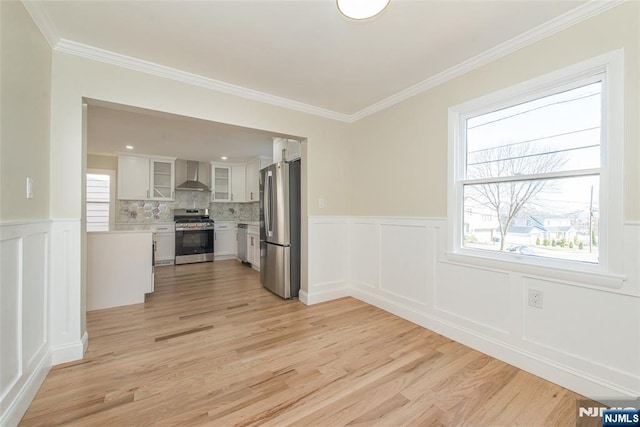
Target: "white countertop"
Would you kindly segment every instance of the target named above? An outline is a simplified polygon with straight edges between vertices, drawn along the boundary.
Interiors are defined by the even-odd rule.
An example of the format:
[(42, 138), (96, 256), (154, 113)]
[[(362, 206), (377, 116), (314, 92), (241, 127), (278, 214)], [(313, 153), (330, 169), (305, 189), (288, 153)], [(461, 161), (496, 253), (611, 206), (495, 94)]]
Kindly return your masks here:
[(108, 230), (100, 231), (91, 231), (87, 233), (153, 233), (156, 231), (156, 227), (163, 226), (174, 226), (175, 222), (164, 222), (160, 223), (122, 223), (110, 224)]

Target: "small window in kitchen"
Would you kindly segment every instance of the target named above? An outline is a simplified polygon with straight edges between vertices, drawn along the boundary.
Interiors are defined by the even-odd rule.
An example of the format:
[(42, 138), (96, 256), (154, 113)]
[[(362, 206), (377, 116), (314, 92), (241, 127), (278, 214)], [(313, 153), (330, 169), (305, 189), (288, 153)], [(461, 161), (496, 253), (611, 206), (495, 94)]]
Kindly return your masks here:
[(109, 228), (109, 223), (113, 221), (113, 203), (114, 199), (113, 194), (113, 171), (89, 171), (86, 176), (86, 217), (87, 231), (107, 231)]

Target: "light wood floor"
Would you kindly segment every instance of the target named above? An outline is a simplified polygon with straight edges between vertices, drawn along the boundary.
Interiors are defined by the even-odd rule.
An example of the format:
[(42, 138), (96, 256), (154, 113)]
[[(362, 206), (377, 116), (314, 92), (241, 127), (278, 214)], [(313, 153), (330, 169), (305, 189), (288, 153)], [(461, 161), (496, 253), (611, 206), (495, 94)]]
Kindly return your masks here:
[(576, 394), (357, 300), (346, 298), (308, 307), (297, 301), (285, 301), (261, 288), (258, 273), (234, 261), (156, 268), (156, 292), (142, 304), (87, 313), (89, 347), (83, 360), (53, 367), (20, 425), (69, 425), (91, 426), (170, 425), (273, 426), (412, 425), (421, 426), (576, 425)]

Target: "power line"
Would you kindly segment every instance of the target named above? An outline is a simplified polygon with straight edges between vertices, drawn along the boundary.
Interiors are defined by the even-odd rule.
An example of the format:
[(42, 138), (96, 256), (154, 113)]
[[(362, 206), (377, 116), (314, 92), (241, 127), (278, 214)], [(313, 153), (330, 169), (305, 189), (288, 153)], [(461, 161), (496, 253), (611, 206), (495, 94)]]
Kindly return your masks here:
[[(483, 123), (471, 127), (467, 127), (467, 130), (473, 129), (504, 120), (524, 114), (551, 106), (553, 106), (571, 102), (595, 96), (600, 95), (600, 91), (595, 93), (589, 94), (579, 97), (566, 100), (559, 101), (551, 103), (524, 111)], [(504, 109), (512, 108), (513, 107), (508, 107)]]
[(512, 143), (481, 149), (468, 152), (470, 154), (501, 148), (522, 144), (544, 140), (562, 136), (565, 136), (578, 133), (585, 132), (597, 129), (600, 129), (600, 125), (596, 127), (586, 128), (573, 131), (569, 132), (562, 133), (549, 136)]
[(540, 153), (530, 154), (519, 156), (504, 158), (473, 163), (468, 163), (467, 166), (472, 166), (491, 163), (526, 158), (541, 156), (559, 153), (573, 151), (590, 148), (599, 147), (599, 143), (595, 145), (585, 146), (566, 149), (560, 150), (551, 151)]

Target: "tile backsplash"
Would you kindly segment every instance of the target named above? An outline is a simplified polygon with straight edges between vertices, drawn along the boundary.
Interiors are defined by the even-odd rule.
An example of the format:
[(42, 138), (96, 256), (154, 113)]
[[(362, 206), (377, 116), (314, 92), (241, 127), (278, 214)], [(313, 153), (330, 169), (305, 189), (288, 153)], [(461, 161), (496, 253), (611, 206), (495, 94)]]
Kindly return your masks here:
[(138, 223), (161, 222), (169, 222), (173, 221), (173, 202), (143, 201), (117, 200), (117, 223)]
[(173, 209), (209, 208), (211, 218), (220, 221), (259, 221), (259, 202), (245, 203), (210, 203), (210, 193), (206, 192), (182, 191), (176, 191), (176, 197), (174, 202), (116, 200), (117, 223), (140, 223), (173, 222)]
[(259, 221), (259, 202), (245, 203), (222, 203), (218, 202), (210, 204), (210, 217), (214, 218), (214, 220), (223, 221)]

